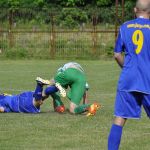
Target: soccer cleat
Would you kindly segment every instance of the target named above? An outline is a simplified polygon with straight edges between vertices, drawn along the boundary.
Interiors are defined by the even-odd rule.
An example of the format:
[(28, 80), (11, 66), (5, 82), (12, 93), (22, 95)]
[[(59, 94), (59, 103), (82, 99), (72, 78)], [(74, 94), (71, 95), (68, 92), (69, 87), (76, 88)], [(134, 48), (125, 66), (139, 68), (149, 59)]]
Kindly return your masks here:
[(56, 112), (60, 113), (64, 113), (65, 109), (64, 105), (60, 106), (57, 106), (55, 109)]
[(93, 103), (87, 110), (88, 110), (88, 112), (86, 116), (94, 116), (96, 114), (97, 110), (101, 108), (101, 105), (97, 103)]
[(43, 79), (39, 77), (36, 78), (37, 83), (41, 84), (42, 85), (49, 85), (50, 83), (50, 81), (48, 80)]
[(60, 95), (63, 97), (66, 97), (66, 92), (64, 88), (58, 83), (55, 83), (55, 85), (58, 89), (60, 91)]

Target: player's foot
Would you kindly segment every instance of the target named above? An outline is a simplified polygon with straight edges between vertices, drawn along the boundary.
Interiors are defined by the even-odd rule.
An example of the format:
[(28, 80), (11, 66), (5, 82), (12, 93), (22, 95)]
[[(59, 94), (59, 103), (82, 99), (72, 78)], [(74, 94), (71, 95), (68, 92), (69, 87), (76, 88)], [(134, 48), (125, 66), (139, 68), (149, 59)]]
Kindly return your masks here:
[(64, 113), (65, 109), (64, 105), (60, 106), (57, 106), (55, 109), (56, 112), (60, 113)]
[(36, 78), (37, 83), (41, 84), (42, 85), (49, 85), (50, 83), (50, 81), (48, 80), (43, 79), (39, 77)]
[(100, 110), (101, 105), (97, 103), (93, 103), (88, 109), (87, 117), (88, 116), (94, 116), (96, 113), (99, 108)]
[(66, 92), (64, 88), (58, 83), (55, 83), (55, 85), (58, 89), (60, 91), (60, 95), (63, 97), (66, 97)]

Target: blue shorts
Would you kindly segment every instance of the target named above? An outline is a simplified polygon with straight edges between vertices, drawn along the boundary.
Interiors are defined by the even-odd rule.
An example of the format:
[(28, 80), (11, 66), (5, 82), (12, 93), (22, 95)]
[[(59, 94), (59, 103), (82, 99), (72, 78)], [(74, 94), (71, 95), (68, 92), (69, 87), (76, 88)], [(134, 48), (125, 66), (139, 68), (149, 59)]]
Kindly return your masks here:
[(117, 91), (115, 106), (115, 110), (114, 115), (118, 117), (127, 118), (140, 118), (141, 116), (141, 106), (143, 106), (146, 112), (148, 117), (150, 118), (150, 94), (146, 94), (138, 92), (129, 92), (121, 91)]

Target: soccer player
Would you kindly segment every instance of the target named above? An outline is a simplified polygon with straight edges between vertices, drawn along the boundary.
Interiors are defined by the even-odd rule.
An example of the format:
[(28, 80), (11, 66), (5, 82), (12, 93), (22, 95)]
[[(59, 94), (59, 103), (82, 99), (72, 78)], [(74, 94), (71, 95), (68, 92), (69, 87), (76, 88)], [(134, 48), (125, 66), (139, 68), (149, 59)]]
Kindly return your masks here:
[[(59, 92), (53, 93), (46, 92), (49, 90), (49, 86), (45, 91), (45, 94), (50, 95), (51, 95), (52, 99), (53, 97), (53, 102), (54, 110), (59, 113), (63, 113), (65, 111), (65, 107), (59, 95), (61, 94), (57, 93)], [(90, 103), (89, 102), (88, 97), (88, 93), (87, 95), (89, 88), (89, 86), (87, 82), (85, 86), (85, 90), (82, 100), (83, 98), (83, 102), (81, 103), (86, 104)], [(92, 115), (90, 112), (89, 115)]]
[[(51, 83), (55, 83), (55, 85), (61, 92), (63, 88), (67, 88), (70, 87), (70, 90), (68, 94), (67, 92), (67, 97), (69, 98), (70, 102), (70, 112), (74, 114), (80, 114), (88, 111), (89, 115), (94, 115), (99, 107), (100, 106), (96, 103), (92, 104), (92, 105), (86, 102), (86, 94), (87, 96), (86, 89), (86, 77), (83, 68), (78, 63), (74, 62), (69, 62), (62, 67), (58, 69), (58, 71), (54, 77), (55, 78), (51, 80)], [(55, 94), (55, 98), (53, 94), (54, 101), (59, 99), (59, 103), (61, 101), (59, 98), (59, 96)], [(51, 89), (51, 85), (49, 88), (50, 92), (49, 93), (47, 89), (47, 94), (46, 93), (44, 94), (49, 95), (52, 93)], [(80, 106), (80, 101), (81, 103), (83, 96), (85, 103), (81, 105)], [(56, 90), (52, 91), (55, 92), (55, 91)], [(61, 104), (59, 105), (64, 105), (62, 104)], [(57, 83), (59, 84), (56, 84)]]
[(43, 103), (43, 100), (45, 100), (45, 96), (44, 98), (42, 94), (43, 90), (43, 86), (49, 84), (49, 80), (45, 80), (41, 78), (37, 77), (36, 82), (37, 80), (37, 85), (35, 90), (34, 92), (30, 91), (24, 92), (20, 94), (16, 95), (10, 95), (0, 94), (0, 111), (1, 113), (5, 112), (9, 113), (7, 112), (25, 113), (39, 113), (40, 111), (40, 107)]
[[(110, 132), (108, 139), (108, 150), (118, 150), (120, 144), (122, 133), (123, 127), (127, 119), (134, 118), (140, 118), (141, 112), (141, 106), (142, 104), (149, 118), (150, 116), (150, 19), (149, 21), (150, 13), (150, 0), (138, 0), (136, 4), (135, 11), (137, 18), (131, 21), (124, 23), (120, 28), (120, 30), (116, 44), (114, 52), (115, 59), (122, 69), (122, 70), (118, 84), (117, 92), (116, 96), (115, 109), (114, 115), (115, 115), (114, 121), (112, 126)], [(123, 51), (125, 55), (121, 55)]]

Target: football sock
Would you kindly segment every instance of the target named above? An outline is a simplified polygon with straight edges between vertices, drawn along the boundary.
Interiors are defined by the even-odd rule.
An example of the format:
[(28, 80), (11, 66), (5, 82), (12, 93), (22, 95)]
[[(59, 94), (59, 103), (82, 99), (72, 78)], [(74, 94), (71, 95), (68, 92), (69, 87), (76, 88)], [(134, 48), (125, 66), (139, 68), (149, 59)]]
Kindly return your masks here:
[(51, 95), (53, 93), (57, 92), (59, 90), (54, 86), (50, 86), (46, 88), (44, 92), (45, 92), (46, 95)]
[(118, 125), (113, 124), (111, 128), (110, 133), (108, 139), (108, 150), (118, 150), (119, 148), (120, 143), (122, 134), (122, 131), (123, 127)]
[(56, 93), (55, 93), (51, 94), (51, 95), (53, 99), (53, 104), (55, 109), (57, 106), (61, 106), (64, 105), (60, 98), (60, 96)]
[(92, 104), (83, 104), (79, 106), (74, 109), (75, 114), (79, 114), (83, 113), (87, 111), (87, 108)]
[(37, 85), (33, 95), (36, 101), (37, 100), (41, 100), (42, 99), (42, 95), (43, 87), (41, 84), (37, 83)]

